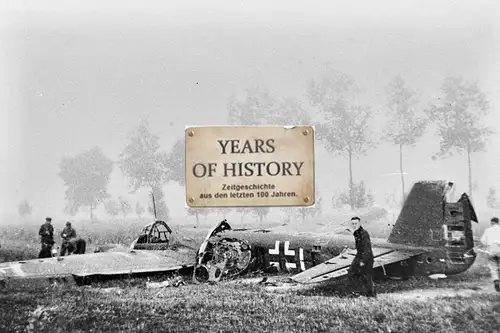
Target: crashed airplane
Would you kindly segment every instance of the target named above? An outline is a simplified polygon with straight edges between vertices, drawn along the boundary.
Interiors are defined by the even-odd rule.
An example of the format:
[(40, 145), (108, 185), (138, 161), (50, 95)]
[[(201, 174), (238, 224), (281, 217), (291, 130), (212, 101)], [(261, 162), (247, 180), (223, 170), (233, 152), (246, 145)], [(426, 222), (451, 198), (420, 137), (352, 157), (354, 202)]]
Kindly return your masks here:
[[(72, 278), (79, 280), (94, 276), (144, 275), (148, 273), (171, 272), (191, 268), (194, 283), (217, 282), (224, 278), (240, 276), (252, 271), (271, 271), (295, 274), (290, 279), (301, 284), (311, 284), (335, 280), (346, 276), (351, 263), (356, 253), (352, 235), (337, 235), (329, 237), (319, 237), (307, 234), (292, 234), (269, 229), (234, 229), (224, 220), (208, 232), (206, 236), (189, 246), (171, 245), (168, 238), (172, 232), (166, 223), (157, 221), (146, 226), (127, 252), (114, 252), (94, 253), (57, 258), (39, 259), (5, 263), (0, 264), (0, 281), (5, 282), (16, 279), (43, 278)], [(465, 192), (457, 202), (447, 202), (446, 197), (454, 184), (442, 181), (424, 181), (415, 183), (387, 240), (372, 238), (372, 248), (375, 256), (374, 271), (377, 277), (393, 277), (426, 276), (437, 274), (453, 275), (467, 270), (475, 262), (476, 254), (471, 250), (474, 248), (471, 221), (478, 222), (473, 206)]]

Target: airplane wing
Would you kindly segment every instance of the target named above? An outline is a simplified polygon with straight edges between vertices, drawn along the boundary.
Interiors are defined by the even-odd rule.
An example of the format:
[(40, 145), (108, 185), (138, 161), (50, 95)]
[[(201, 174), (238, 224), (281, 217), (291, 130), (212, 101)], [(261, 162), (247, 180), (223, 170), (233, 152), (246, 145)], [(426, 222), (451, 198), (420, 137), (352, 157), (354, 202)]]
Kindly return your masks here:
[[(350, 250), (337, 256), (309, 269), (293, 276), (291, 279), (297, 282), (305, 284), (309, 284), (322, 282), (337, 279), (346, 276), (353, 260), (356, 254), (356, 250)], [(417, 251), (399, 250), (383, 248), (374, 248), (372, 249), (374, 256), (374, 269), (386, 265), (404, 260), (424, 252), (425, 251)]]
[(52, 278), (68, 276), (72, 275), (82, 277), (96, 275), (115, 275), (154, 272), (166, 272), (194, 266), (195, 262), (195, 255), (190, 251), (183, 251), (179, 252), (170, 250), (162, 251), (150, 251), (132, 250), (127, 252), (94, 253), (78, 255), (73, 255), (57, 258), (56, 257), (50, 258), (1, 263), (0, 266), (0, 281), (8, 279), (39, 278)]

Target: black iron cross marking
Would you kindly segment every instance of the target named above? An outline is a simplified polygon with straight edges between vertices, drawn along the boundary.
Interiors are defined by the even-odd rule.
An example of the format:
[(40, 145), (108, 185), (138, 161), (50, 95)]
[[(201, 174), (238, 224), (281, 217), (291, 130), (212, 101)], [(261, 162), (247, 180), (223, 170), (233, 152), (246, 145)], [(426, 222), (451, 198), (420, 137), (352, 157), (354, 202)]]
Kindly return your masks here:
[[(279, 270), (285, 270), (289, 271), (291, 269), (297, 269), (296, 259), (295, 254), (296, 256), (296, 250), (290, 250), (290, 241), (285, 241), (284, 246), (280, 246), (281, 241), (275, 241), (275, 246), (273, 249), (269, 249), (269, 254), (277, 257), (278, 261), (270, 261), (270, 265), (274, 266)], [(303, 248), (299, 248), (299, 260), (300, 270), (303, 271), (305, 270), (304, 259)], [(282, 258), (285, 260), (280, 260)]]

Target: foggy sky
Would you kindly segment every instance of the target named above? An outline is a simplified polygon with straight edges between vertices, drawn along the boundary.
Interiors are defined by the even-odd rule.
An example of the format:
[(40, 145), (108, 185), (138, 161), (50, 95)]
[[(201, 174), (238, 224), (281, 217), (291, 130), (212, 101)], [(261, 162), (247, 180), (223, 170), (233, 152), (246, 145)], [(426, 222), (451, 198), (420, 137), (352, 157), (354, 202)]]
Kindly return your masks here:
[[(423, 105), (439, 96), (442, 80), (448, 75), (460, 75), (477, 82), (490, 101), (489, 125), (498, 133), (491, 137), (488, 152), (473, 155), (473, 176), (479, 187), (474, 193), (477, 205), (483, 204), (489, 187), (494, 184), (500, 192), (500, 144), (499, 41), (498, 6), (495, 1), (442, 2), (422, 1), (356, 1), (349, 5), (340, 2), (258, 1), (247, 2), (215, 1), (181, 3), (109, 1), (104, 2), (40, 1), (25, 2), (7, 1), (0, 5), (0, 133), (0, 218), (16, 217), (18, 203), (25, 198), (33, 204), (35, 216), (63, 216), (64, 186), (57, 174), (61, 157), (75, 155), (98, 144), (113, 161), (117, 159), (126, 142), (126, 134), (144, 118), (149, 120), (152, 131), (160, 136), (163, 149), (169, 150), (173, 142), (182, 137), (186, 125), (227, 125), (227, 100), (234, 93), (242, 99), (246, 88), (256, 85), (268, 87), (274, 95), (303, 98), (307, 81), (322, 73), (326, 65), (351, 75), (364, 90), (360, 99), (380, 115), (385, 113), (386, 86), (395, 75), (402, 75), (410, 85), (422, 93)], [(456, 182), (459, 191), (467, 191), (467, 163), (465, 155), (433, 162), (429, 157), (439, 149), (434, 132), (428, 132), (415, 148), (405, 150), (406, 183), (426, 179), (443, 179)], [(364, 180), (381, 200), (387, 191), (400, 191), (399, 177), (384, 175), (398, 171), (399, 164), (397, 147), (383, 145), (354, 162), (354, 180)], [(327, 154), (318, 142), (316, 146), (317, 184), (329, 205), (331, 193), (345, 189), (347, 185), (347, 160)], [(146, 202), (147, 193), (129, 194), (126, 180), (116, 167), (109, 189), (110, 194)], [(174, 215), (182, 215), (184, 204), (183, 188), (177, 186), (166, 186), (166, 200)], [(382, 118), (376, 114), (372, 127), (381, 126)]]

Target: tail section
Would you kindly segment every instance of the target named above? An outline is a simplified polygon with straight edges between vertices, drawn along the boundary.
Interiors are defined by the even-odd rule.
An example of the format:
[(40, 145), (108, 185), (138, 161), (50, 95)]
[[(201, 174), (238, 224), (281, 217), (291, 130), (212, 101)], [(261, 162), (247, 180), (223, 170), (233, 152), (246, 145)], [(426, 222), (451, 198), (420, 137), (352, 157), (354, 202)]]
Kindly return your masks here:
[(465, 192), (456, 203), (446, 203), (446, 195), (453, 188), (453, 183), (442, 181), (425, 181), (415, 183), (406, 200), (394, 227), (388, 239), (391, 243), (421, 247), (445, 248), (449, 261), (462, 261), (464, 253), (471, 250), (474, 246), (471, 225), (471, 221), (478, 221), (473, 207)]

